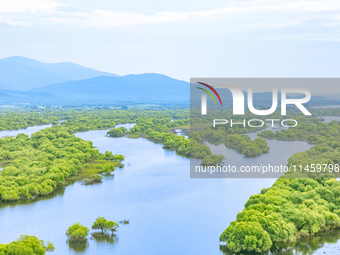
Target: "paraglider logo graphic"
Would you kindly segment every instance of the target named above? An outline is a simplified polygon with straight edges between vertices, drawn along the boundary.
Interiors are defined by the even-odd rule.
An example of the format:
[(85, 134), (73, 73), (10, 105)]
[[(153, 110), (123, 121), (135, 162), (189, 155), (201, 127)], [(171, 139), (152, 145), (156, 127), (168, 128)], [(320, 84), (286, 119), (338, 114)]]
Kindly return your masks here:
[[(211, 86), (207, 84), (201, 82), (197, 82), (200, 84), (205, 86), (215, 93), (215, 94), (219, 100), (219, 101), (222, 107), (222, 102), (220, 97), (216, 90)], [(197, 88), (202, 90), (206, 92), (213, 100), (215, 104), (216, 105), (217, 105), (216, 101), (214, 97), (211, 93), (211, 92), (203, 88), (199, 87), (197, 87)]]
[[(201, 113), (202, 115), (206, 115), (207, 109), (207, 101), (206, 94), (202, 94), (201, 101)], [(222, 107), (222, 102), (220, 97), (216, 90), (211, 86), (205, 83), (200, 82), (196, 82), (210, 89), (217, 97)], [(206, 92), (213, 100), (215, 104), (216, 105), (217, 105), (216, 101), (214, 97), (211, 92), (206, 89), (199, 87), (197, 87), (197, 88)]]

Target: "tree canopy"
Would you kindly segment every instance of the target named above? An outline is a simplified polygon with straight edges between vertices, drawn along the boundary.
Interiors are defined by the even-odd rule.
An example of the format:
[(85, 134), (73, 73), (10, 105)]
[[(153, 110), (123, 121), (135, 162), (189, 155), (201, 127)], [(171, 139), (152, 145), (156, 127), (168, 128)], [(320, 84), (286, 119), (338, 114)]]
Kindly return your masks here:
[(47, 251), (51, 251), (51, 252), (55, 250), (53, 243), (49, 242), (45, 243), (43, 240), (39, 240), (38, 238), (34, 236), (22, 235), (18, 240), (7, 244), (0, 244), (0, 255), (44, 255)]
[(113, 234), (119, 226), (119, 224), (113, 221), (109, 221), (107, 220), (103, 217), (97, 217), (97, 218), (93, 224), (92, 227), (92, 229), (98, 229), (102, 231), (110, 230), (112, 233)]
[[(287, 172), (281, 177), (269, 188), (262, 189), (260, 194), (251, 196), (245, 205), (245, 209), (237, 215), (236, 220), (230, 223), (229, 227), (220, 235), (220, 241), (226, 241), (228, 248), (235, 252), (239, 252), (243, 250), (250, 251), (263, 252), (267, 250), (276, 242), (294, 241), (303, 236), (313, 235), (321, 231), (326, 231), (340, 227), (340, 183), (335, 177), (339, 176), (340, 150), (340, 122), (332, 121), (324, 124), (321, 119), (314, 117), (302, 117), (298, 115), (294, 117), (300, 123), (297, 127), (285, 129), (276, 132), (264, 131), (257, 135), (271, 139), (286, 140), (304, 140), (315, 145), (307, 151), (297, 153), (290, 157), (287, 165), (297, 166), (297, 171)], [(328, 110), (315, 110), (320, 113), (326, 114)], [(340, 113), (330, 108), (329, 112)]]
[(82, 242), (86, 241), (86, 238), (89, 232), (89, 229), (79, 223), (75, 223), (67, 229), (66, 234), (71, 242)]
[[(70, 177), (78, 174), (85, 170), (86, 166), (90, 166), (101, 160), (107, 162), (104, 165), (105, 171), (109, 171), (114, 170), (114, 165), (119, 164), (114, 158), (106, 161), (105, 154), (99, 153), (98, 149), (95, 149), (90, 141), (85, 141), (68, 132), (67, 128), (60, 126), (54, 126), (49, 128), (44, 129), (32, 134), (30, 139), (29, 135), (19, 134), (15, 137), (7, 137), (0, 140), (0, 164), (5, 162), (5, 167), (0, 173), (0, 200), (8, 201), (34, 197), (40, 195), (48, 195), (60, 184), (65, 183), (66, 179)], [(123, 160), (123, 156), (119, 155), (119, 160)], [(96, 171), (103, 172), (102, 168)]]

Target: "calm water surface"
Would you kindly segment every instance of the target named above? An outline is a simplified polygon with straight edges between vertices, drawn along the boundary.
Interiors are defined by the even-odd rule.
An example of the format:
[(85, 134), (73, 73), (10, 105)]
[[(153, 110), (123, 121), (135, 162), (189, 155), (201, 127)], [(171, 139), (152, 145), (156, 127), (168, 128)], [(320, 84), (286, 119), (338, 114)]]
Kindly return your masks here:
[(328, 123), (334, 120), (339, 121), (340, 121), (340, 116), (323, 116), (319, 118), (323, 118), (325, 120), (322, 122), (327, 123)]
[[(107, 150), (125, 155), (124, 168), (115, 170), (114, 176), (106, 176), (101, 184), (86, 186), (76, 183), (65, 188), (60, 188), (52, 194), (50, 199), (43, 199), (32, 203), (12, 204), (2, 204), (0, 208), (0, 243), (7, 243), (16, 239), (22, 234), (35, 235), (41, 239), (52, 241), (57, 249), (52, 254), (82, 254), (157, 255), (161, 254), (212, 255), (223, 254), (219, 246), (218, 238), (221, 233), (242, 209), (250, 195), (259, 193), (262, 188), (271, 186), (276, 179), (189, 179), (189, 159), (177, 156), (174, 151), (163, 150), (161, 144), (156, 144), (142, 138), (137, 139), (105, 137), (107, 130), (99, 130), (79, 133), (75, 134), (80, 138), (93, 141), (94, 145), (103, 153)], [(107, 219), (117, 221), (125, 219), (130, 221), (130, 225), (120, 225), (116, 237), (112, 239), (108, 236), (90, 238), (85, 247), (79, 247), (69, 246), (65, 233), (68, 227), (77, 222), (90, 227), (97, 216), (103, 216)], [(249, 160), (230, 150), (229, 162), (236, 164)], [(269, 145), (271, 150), (268, 156), (281, 157), (277, 153), (284, 142), (277, 142)], [(309, 148), (308, 144), (301, 142), (294, 142), (302, 150)], [(288, 157), (295, 152), (284, 152), (284, 157)], [(126, 127), (133, 125), (127, 123)], [(0, 136), (4, 136), (2, 131)]]
[(0, 138), (2, 138), (6, 136), (16, 136), (20, 133), (22, 133), (26, 134), (30, 136), (33, 133), (45, 128), (53, 126), (50, 123), (49, 125), (45, 125), (35, 126), (29, 127), (25, 129), (14, 130), (6, 131), (0, 131)]
[(323, 109), (332, 108), (330, 109), (336, 108), (340, 108), (340, 105), (328, 105), (324, 106), (313, 106), (310, 108), (325, 108)]

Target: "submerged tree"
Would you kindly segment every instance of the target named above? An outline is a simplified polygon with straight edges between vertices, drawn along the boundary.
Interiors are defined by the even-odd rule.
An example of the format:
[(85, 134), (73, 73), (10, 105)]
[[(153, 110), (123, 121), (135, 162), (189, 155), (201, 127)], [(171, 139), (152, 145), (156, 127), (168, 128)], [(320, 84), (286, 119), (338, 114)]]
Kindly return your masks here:
[(105, 225), (107, 221), (104, 217), (97, 217), (97, 218), (93, 224), (92, 227), (92, 229), (99, 229), (103, 232), (105, 229), (106, 228)]
[(116, 230), (119, 226), (119, 224), (113, 221), (107, 221), (105, 225), (106, 229), (110, 230), (112, 234), (115, 232), (116, 232)]
[(66, 235), (69, 236), (69, 240), (72, 242), (85, 242), (86, 240), (86, 238), (89, 232), (89, 229), (79, 223), (75, 223), (75, 224), (69, 227), (66, 232)]
[(100, 229), (103, 233), (103, 231), (110, 230), (112, 233), (113, 234), (119, 226), (119, 224), (113, 221), (109, 221), (107, 220), (103, 217), (97, 217), (97, 218), (93, 224), (92, 227), (92, 229)]

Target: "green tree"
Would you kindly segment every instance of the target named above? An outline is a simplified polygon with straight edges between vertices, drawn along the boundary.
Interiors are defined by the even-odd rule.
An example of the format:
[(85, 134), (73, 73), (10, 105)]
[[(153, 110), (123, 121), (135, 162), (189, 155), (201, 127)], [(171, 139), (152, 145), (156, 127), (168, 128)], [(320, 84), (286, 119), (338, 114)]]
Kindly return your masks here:
[(125, 157), (121, 154), (117, 154), (114, 156), (114, 160), (118, 161), (119, 162), (126, 160), (125, 159)]
[(103, 232), (105, 229), (106, 231), (106, 226), (107, 220), (103, 217), (97, 217), (97, 218), (93, 224), (92, 227), (92, 229), (99, 229)]
[(67, 229), (66, 234), (71, 242), (82, 242), (86, 241), (86, 238), (89, 232), (89, 229), (79, 223), (75, 223), (75, 224), (71, 226)]
[(127, 130), (125, 127), (118, 127), (120, 128), (116, 128), (110, 129), (107, 133), (107, 135), (111, 137), (121, 137), (125, 135)]
[(228, 229), (225, 230), (220, 237), (220, 241), (227, 241), (227, 244), (230, 249), (236, 252), (239, 252), (243, 250), (249, 251), (262, 252), (267, 250), (271, 247), (272, 243), (269, 235), (262, 227), (258, 222), (232, 222)]
[(111, 231), (112, 235), (114, 231), (115, 233), (116, 231), (116, 230), (119, 226), (119, 224), (113, 221), (107, 221), (105, 224), (105, 228)]
[(112, 233), (113, 234), (119, 226), (119, 224), (113, 221), (109, 221), (107, 220), (103, 217), (97, 217), (97, 218), (93, 224), (92, 227), (92, 229), (99, 229), (103, 232), (107, 230), (110, 230)]
[(201, 164), (205, 166), (210, 166), (220, 164), (225, 160), (225, 157), (223, 155), (217, 154), (218, 155), (213, 154), (212, 155), (206, 156), (206, 157), (202, 159), (202, 163)]
[(43, 255), (47, 252), (45, 251), (51, 251), (52, 253), (55, 249), (53, 243), (49, 242), (45, 243), (43, 240), (39, 240), (38, 238), (34, 236), (23, 235), (16, 241), (14, 241), (8, 244), (0, 244), (0, 254), (5, 255)]

